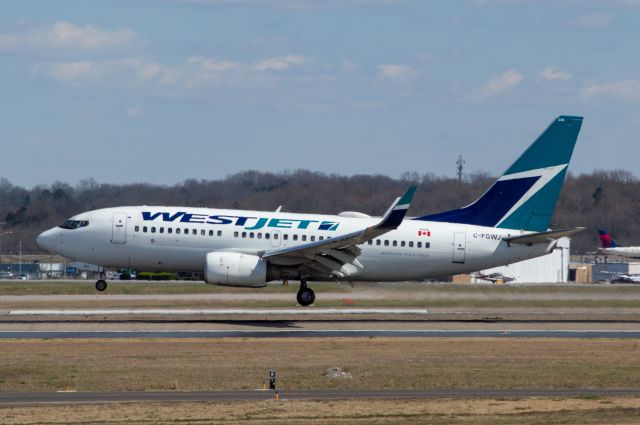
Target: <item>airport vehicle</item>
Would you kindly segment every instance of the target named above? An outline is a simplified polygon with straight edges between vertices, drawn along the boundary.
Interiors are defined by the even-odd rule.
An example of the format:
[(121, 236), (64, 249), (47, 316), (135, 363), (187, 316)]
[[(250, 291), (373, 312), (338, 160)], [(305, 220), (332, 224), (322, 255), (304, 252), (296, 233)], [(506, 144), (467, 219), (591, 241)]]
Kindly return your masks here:
[(609, 234), (605, 229), (599, 229), (598, 231), (602, 247), (598, 249), (598, 254), (611, 255), (615, 255), (623, 257), (634, 258), (640, 258), (640, 246), (630, 247), (625, 247), (618, 244)]
[[(67, 257), (111, 268), (124, 268), (142, 271), (190, 271), (204, 273), (206, 283), (237, 286), (258, 287), (275, 280), (300, 280), (297, 302), (305, 306), (314, 303), (315, 295), (307, 282), (334, 280), (385, 281), (421, 280), (427, 278), (476, 271), (544, 255), (552, 251), (560, 238), (578, 232), (581, 228), (550, 231), (548, 229), (582, 123), (582, 117), (559, 116), (491, 187), (472, 204), (456, 210), (404, 219), (416, 189), (412, 187), (394, 201), (382, 217), (373, 217), (357, 212), (346, 212), (335, 215), (308, 214), (204, 208), (149, 206), (129, 206), (102, 209), (79, 214), (38, 236), (37, 241), (41, 247)], [(106, 290), (105, 279), (96, 281), (98, 291)]]

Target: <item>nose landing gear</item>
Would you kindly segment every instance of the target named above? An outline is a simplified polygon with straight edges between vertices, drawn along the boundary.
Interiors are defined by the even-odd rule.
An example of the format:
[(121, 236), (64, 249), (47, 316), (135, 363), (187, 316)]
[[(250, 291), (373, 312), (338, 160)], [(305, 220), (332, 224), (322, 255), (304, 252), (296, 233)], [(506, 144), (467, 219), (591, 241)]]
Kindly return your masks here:
[(312, 289), (307, 287), (307, 281), (303, 279), (301, 281), (299, 290), (297, 294), (297, 302), (302, 306), (308, 306), (312, 304), (315, 300), (315, 294)]
[(96, 290), (100, 291), (101, 292), (105, 291), (107, 287), (107, 284), (105, 280), (100, 279), (100, 280), (97, 281), (95, 285)]
[(104, 272), (100, 272), (100, 276), (98, 281), (96, 282), (95, 287), (97, 291), (102, 292), (106, 290), (107, 288), (107, 284), (105, 280), (106, 275)]

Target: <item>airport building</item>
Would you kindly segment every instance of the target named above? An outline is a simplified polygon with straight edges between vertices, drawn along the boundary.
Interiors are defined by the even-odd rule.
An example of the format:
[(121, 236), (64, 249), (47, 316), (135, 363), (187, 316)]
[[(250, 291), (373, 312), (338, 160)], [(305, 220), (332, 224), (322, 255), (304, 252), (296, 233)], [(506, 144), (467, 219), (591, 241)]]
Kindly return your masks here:
[(564, 283), (569, 281), (570, 247), (570, 238), (564, 237), (559, 240), (557, 245), (551, 254), (507, 265), (484, 270), (476, 273), (454, 276), (453, 282), (464, 283), (485, 283), (489, 282), (502, 283), (510, 282), (519, 283)]

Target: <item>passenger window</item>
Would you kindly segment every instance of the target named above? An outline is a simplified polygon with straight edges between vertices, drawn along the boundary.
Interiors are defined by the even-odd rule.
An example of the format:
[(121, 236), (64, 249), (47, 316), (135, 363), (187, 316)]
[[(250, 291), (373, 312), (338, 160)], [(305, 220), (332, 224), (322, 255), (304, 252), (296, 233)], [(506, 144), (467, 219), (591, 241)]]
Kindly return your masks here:
[(384, 240), (384, 246), (389, 246), (389, 240)]
[[(269, 233), (265, 233), (265, 239), (270, 239), (270, 235)], [(276, 234), (275, 236), (277, 236)]]
[(156, 233), (156, 228), (155, 227), (151, 227), (151, 233)]
[(298, 240), (298, 235), (294, 234), (293, 236), (293, 240), (296, 241)]
[(163, 234), (164, 232), (164, 227), (160, 227), (159, 229), (159, 233)]
[(254, 238), (254, 232), (250, 232), (249, 235), (250, 238)]
[(143, 232), (146, 233), (147, 233), (148, 229), (147, 226), (144, 226), (143, 228)]
[(430, 242), (425, 242), (425, 248), (430, 248)]
[(167, 232), (168, 234), (172, 234), (172, 230), (174, 229), (171, 228), (167, 228)]
[(181, 229), (179, 228), (176, 229), (176, 234), (180, 234), (181, 233)]
[(319, 240), (321, 241), (324, 240), (324, 236), (319, 236)]
[(381, 240), (377, 239), (376, 241), (376, 245), (379, 246), (381, 245)]
[(135, 226), (135, 232), (139, 232), (140, 228), (139, 226)]
[(236, 230), (234, 233), (234, 237), (237, 238), (239, 234)]
[(242, 238), (246, 238), (247, 234), (247, 232), (242, 232)]
[(421, 242), (417, 242), (417, 248), (421, 248), (422, 247), (422, 243)]
[[(201, 236), (206, 236), (206, 230), (202, 229), (201, 230)], [(213, 232), (211, 230), (210, 232), (210, 236), (212, 236)]]
[(262, 239), (262, 234), (263, 233), (259, 232), (257, 234), (257, 239)]
[(395, 239), (392, 244), (394, 248), (395, 247), (397, 246), (397, 242)]
[(310, 235), (310, 239), (311, 241), (315, 241), (315, 235), (312, 235), (311, 237)]
[(213, 236), (214, 235), (214, 231), (213, 230), (209, 230), (208, 234), (210, 235), (208, 236)]
[(277, 239), (276, 240), (279, 238), (279, 234), (278, 233), (274, 233), (273, 235), (273, 239)]
[(405, 247), (405, 241), (401, 241), (401, 245), (399, 246), (404, 247)]
[(197, 235), (197, 229), (192, 229), (192, 233), (193, 235)]
[(284, 234), (283, 237), (284, 240), (288, 240), (288, 234)]
[(413, 241), (409, 241), (408, 244), (410, 248), (413, 248), (414, 244)]
[(217, 233), (217, 236), (220, 237), (222, 236), (222, 232), (220, 229)]
[(189, 229), (187, 228), (184, 229), (184, 234), (187, 235), (189, 234)]
[(373, 245), (373, 241), (371, 240), (370, 240), (366, 243), (369, 245)]
[(306, 241), (307, 240), (307, 236), (306, 235), (302, 235), (302, 241)]

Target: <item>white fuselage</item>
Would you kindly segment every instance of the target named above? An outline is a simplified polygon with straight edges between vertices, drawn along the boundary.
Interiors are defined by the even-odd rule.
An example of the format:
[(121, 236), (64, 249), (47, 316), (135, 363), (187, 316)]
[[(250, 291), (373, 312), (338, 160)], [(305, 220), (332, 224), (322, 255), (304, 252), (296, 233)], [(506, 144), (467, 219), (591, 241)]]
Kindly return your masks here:
[[(74, 229), (53, 228), (40, 235), (37, 242), (47, 249), (73, 259), (111, 268), (127, 268), (150, 271), (184, 271), (203, 272), (206, 254), (213, 251), (232, 251), (258, 255), (269, 250), (303, 244), (359, 230), (379, 222), (378, 218), (236, 210), (222, 210), (205, 208), (132, 206), (97, 210), (79, 214), (73, 219), (89, 221), (85, 227)], [(452, 274), (465, 273), (512, 263), (546, 254), (549, 248), (546, 244), (523, 245), (506, 243), (502, 238), (527, 233), (517, 230), (405, 219), (399, 228), (358, 246), (362, 251), (357, 260), (364, 266), (348, 279), (362, 281), (389, 281), (416, 280)]]
[(607, 255), (612, 255), (631, 258), (640, 258), (640, 247), (615, 247), (613, 248), (599, 248), (598, 251), (600, 254)]

